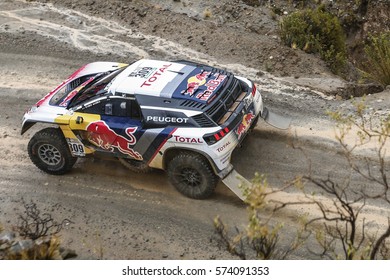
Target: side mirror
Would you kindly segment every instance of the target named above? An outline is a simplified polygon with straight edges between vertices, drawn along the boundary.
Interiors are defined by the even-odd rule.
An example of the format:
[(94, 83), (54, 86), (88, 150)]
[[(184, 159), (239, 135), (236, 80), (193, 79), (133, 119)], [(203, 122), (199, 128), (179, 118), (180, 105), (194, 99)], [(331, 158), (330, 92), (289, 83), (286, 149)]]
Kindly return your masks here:
[(80, 124), (83, 123), (83, 117), (79, 116), (77, 116), (76, 120), (76, 124)]

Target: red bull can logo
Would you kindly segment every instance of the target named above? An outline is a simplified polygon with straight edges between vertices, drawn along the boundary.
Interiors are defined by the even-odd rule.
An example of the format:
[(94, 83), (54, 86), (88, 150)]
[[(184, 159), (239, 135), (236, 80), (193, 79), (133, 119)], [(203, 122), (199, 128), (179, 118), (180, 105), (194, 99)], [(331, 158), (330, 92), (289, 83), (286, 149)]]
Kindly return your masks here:
[(143, 158), (139, 153), (133, 150), (130, 146), (134, 146), (137, 141), (134, 135), (138, 127), (129, 127), (124, 130), (128, 138), (118, 134), (113, 130), (103, 121), (97, 121), (89, 124), (86, 129), (88, 133), (88, 140), (93, 144), (103, 149), (108, 151), (113, 152), (115, 148), (121, 153), (129, 156), (133, 158), (138, 160), (142, 160)]
[(238, 127), (235, 132), (238, 137), (238, 139), (239, 141), (242, 136), (248, 129), (248, 128), (252, 122), (255, 117), (255, 116), (251, 111), (243, 116), (243, 120), (242, 121)]

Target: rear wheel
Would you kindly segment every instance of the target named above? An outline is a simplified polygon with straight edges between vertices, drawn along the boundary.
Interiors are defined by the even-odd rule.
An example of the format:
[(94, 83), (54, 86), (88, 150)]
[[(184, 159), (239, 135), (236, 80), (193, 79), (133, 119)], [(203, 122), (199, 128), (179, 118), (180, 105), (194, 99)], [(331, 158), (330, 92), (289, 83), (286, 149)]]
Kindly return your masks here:
[(66, 173), (71, 170), (71, 169), (77, 160), (77, 158), (73, 157), (70, 152), (69, 147), (60, 129), (56, 128), (47, 128), (38, 132), (33, 136), (29, 142), (28, 147), (28, 152), (31, 160), (38, 168), (47, 173), (55, 175), (60, 175)]
[(218, 182), (218, 178), (215, 174), (208, 161), (203, 157), (201, 155), (189, 153), (180, 153), (170, 161), (167, 170), (169, 179), (172, 184), (179, 192), (188, 197), (196, 199), (201, 199), (209, 197), (213, 193)]

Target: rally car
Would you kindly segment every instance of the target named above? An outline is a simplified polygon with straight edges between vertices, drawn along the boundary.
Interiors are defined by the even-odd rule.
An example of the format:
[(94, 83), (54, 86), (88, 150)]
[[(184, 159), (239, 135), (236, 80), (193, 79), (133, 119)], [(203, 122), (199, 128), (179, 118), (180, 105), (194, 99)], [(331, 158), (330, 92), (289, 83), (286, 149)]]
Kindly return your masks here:
[(163, 61), (142, 59), (131, 64), (125, 64), (109, 62), (96, 62), (84, 65), (34, 105), (23, 117), (21, 133), (24, 133), (37, 122), (58, 125), (48, 127), (36, 133), (28, 143), (28, 153), (33, 163), (40, 169), (50, 174), (64, 174), (70, 170), (78, 158), (100, 153), (118, 158), (125, 166), (134, 171), (145, 172), (152, 168), (167, 170), (170, 183), (181, 193), (191, 198), (199, 199), (208, 197), (213, 193), (218, 181), (227, 177), (233, 169), (230, 159), (233, 151), (243, 140), (250, 129), (254, 127), (260, 117), (270, 120), (271, 115), (263, 105), (262, 98), (254, 83), (248, 79), (234, 75), (228, 71), (189, 61)]

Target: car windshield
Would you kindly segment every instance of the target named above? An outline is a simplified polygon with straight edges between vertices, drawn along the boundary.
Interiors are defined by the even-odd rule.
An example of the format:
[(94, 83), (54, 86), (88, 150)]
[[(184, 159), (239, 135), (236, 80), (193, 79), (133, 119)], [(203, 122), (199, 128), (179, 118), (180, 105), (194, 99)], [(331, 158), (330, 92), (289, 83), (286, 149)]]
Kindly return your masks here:
[(115, 77), (127, 67), (122, 67), (124, 68), (117, 69), (113, 71), (102, 73), (94, 77), (94, 81), (88, 84), (83, 88), (80, 91), (76, 96), (71, 102), (68, 107), (71, 107), (79, 104), (93, 97), (102, 95), (107, 94), (107, 88), (108, 90), (110, 84)]
[(75, 89), (90, 79), (94, 77), (94, 75), (86, 75), (88, 76), (83, 76), (75, 79), (71, 81), (68, 83), (63, 82), (59, 87), (61, 87), (53, 96), (50, 100), (50, 105), (57, 106), (65, 107), (69, 102), (69, 100), (73, 97), (76, 92), (74, 92)]

